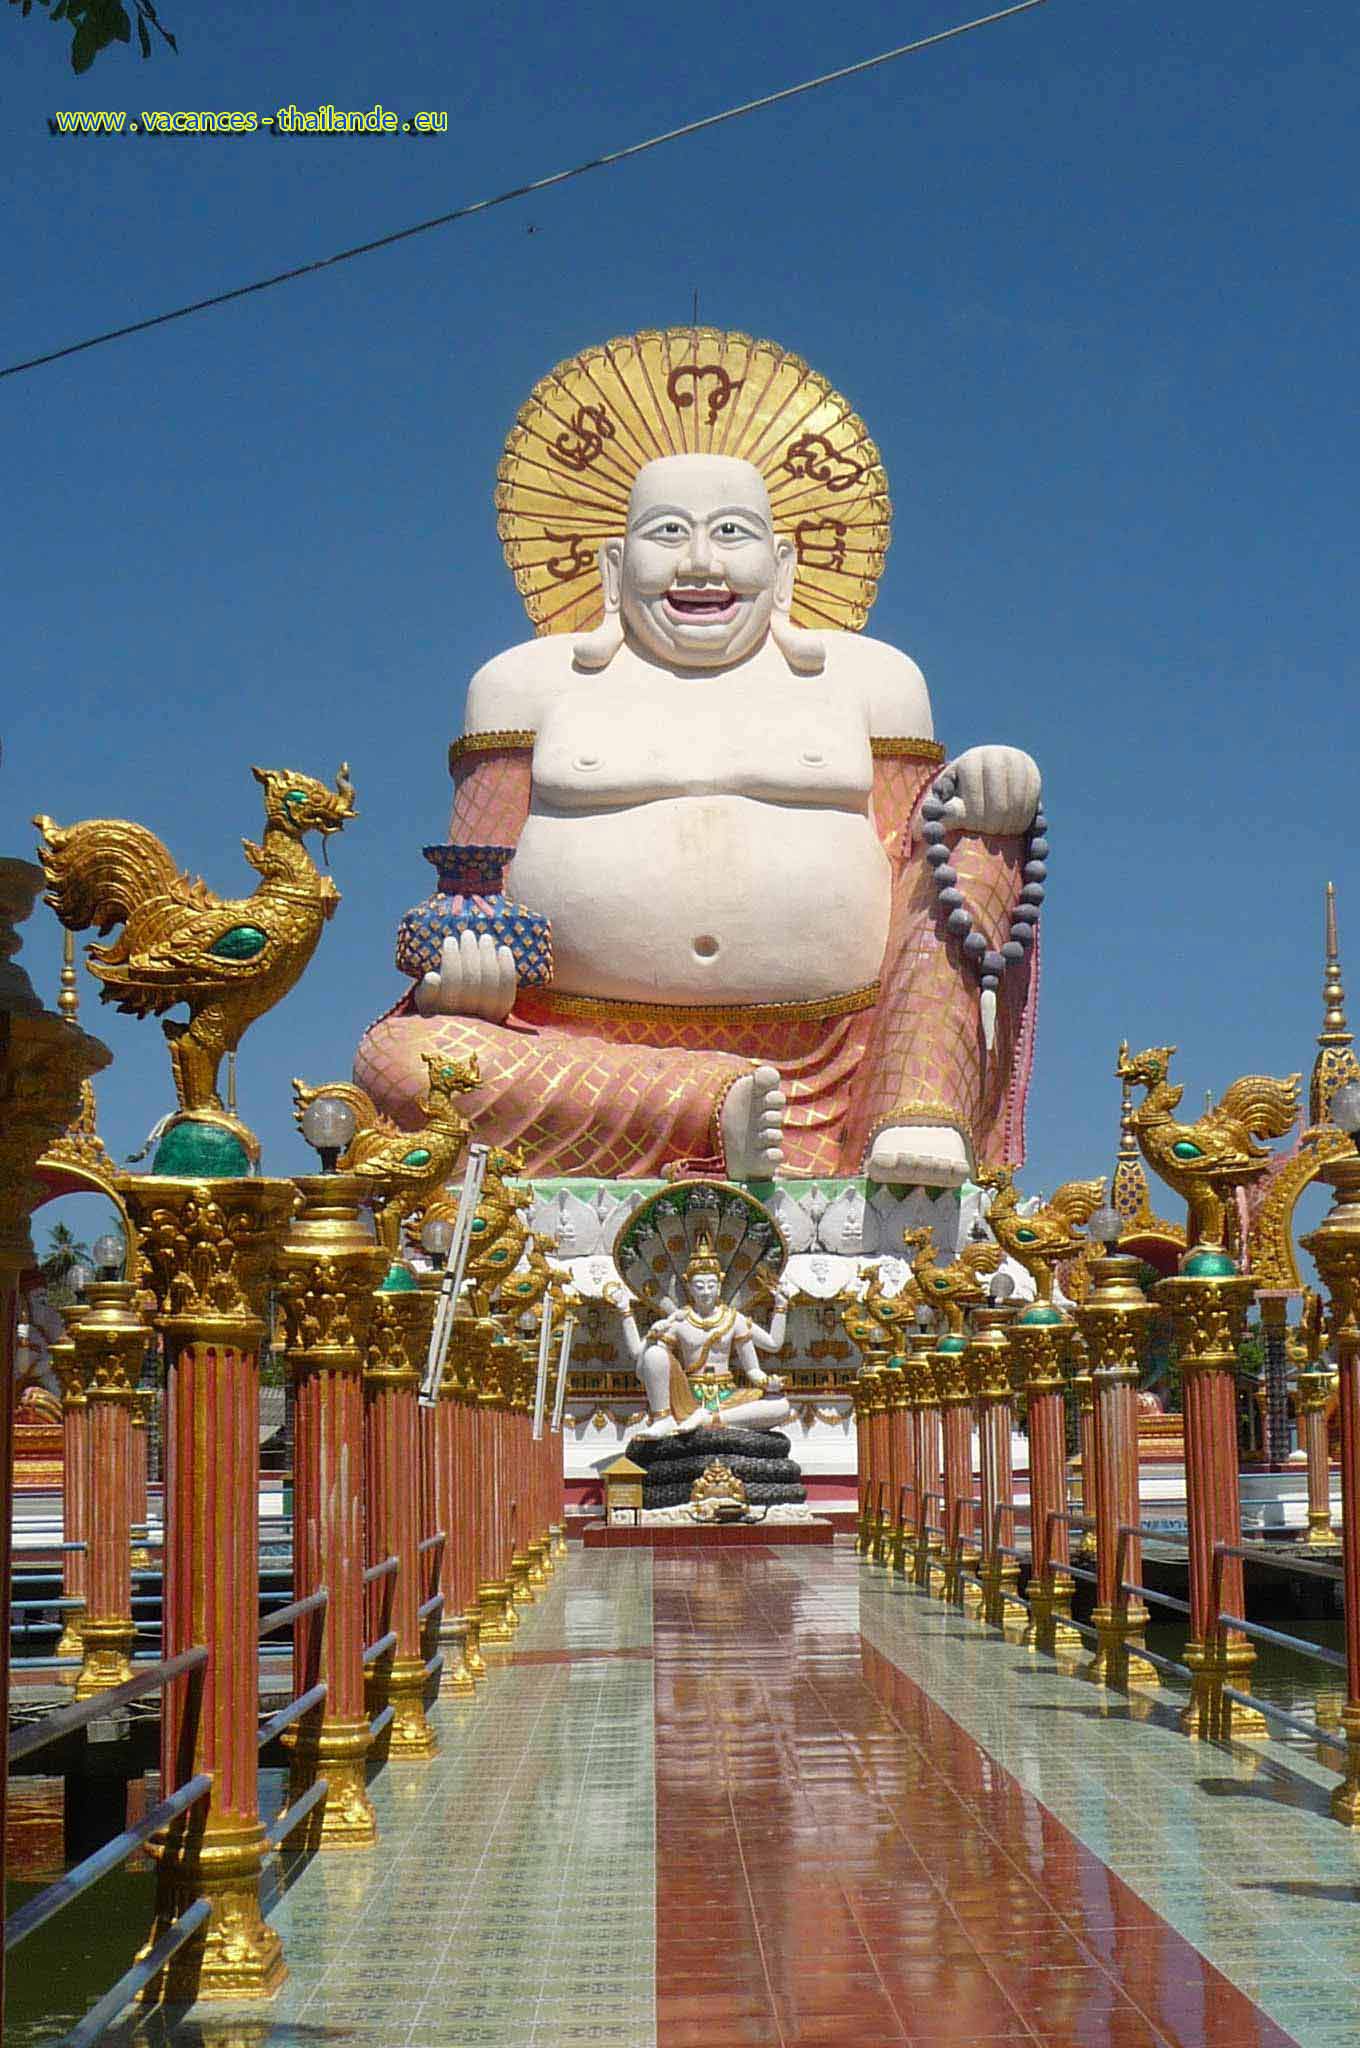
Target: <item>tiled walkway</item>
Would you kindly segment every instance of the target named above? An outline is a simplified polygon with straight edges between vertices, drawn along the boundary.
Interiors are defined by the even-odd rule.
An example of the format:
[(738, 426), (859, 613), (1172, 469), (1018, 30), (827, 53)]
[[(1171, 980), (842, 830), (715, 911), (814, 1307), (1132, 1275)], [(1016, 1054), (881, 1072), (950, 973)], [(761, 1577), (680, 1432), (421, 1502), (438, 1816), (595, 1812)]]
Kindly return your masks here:
[(1273, 1750), (1264, 1759), (1189, 1744), (1159, 1711), (1142, 1719), (952, 1613), (866, 1571), (839, 1545), (835, 1551), (573, 1555), (477, 1702), (439, 1708), (442, 1755), (432, 1766), (389, 1767), (372, 1786), (384, 1838), (376, 1851), (313, 1860), (275, 1909), (292, 1976), (268, 2011), (123, 2028), (119, 2041), (267, 2048), (721, 2048), (1044, 2042), (1048, 2048), (1348, 2048), (1360, 2035), (1360, 1846), (1325, 1816), (1326, 1772)]

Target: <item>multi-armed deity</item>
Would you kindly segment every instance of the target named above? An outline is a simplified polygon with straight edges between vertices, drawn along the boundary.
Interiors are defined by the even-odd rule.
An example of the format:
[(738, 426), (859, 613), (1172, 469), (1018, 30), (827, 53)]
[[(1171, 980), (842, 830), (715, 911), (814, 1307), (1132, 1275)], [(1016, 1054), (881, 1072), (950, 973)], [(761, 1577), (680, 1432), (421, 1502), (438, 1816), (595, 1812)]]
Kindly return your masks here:
[(495, 657), (471, 679), (463, 737), (454, 744), (451, 846), (431, 848), (443, 893), (404, 921), (397, 957), (411, 984), (360, 1045), (355, 1075), (399, 1123), (414, 1124), (431, 1054), (479, 1062), (481, 1081), (465, 1106), (481, 1137), (522, 1149), (529, 1174), (614, 1179), (706, 1171), (737, 1179), (836, 1173), (934, 1187), (958, 1185), (977, 1162), (1020, 1162), (1036, 988), (1034, 942), (1047, 853), (1035, 763), (1011, 747), (975, 747), (945, 763), (922, 673), (906, 655), (862, 632), (888, 546), (890, 509), (879, 453), (849, 405), (796, 358), (771, 343), (702, 328), (617, 339), (563, 364), (536, 387), (508, 441), (497, 499), (506, 554), (539, 636)]

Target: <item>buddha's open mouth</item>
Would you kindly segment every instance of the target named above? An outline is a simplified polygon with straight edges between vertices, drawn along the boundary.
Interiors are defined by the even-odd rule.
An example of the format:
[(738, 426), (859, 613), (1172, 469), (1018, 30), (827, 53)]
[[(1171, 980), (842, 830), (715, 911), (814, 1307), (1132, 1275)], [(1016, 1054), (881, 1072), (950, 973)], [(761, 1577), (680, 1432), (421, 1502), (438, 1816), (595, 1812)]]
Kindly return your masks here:
[(728, 623), (736, 617), (740, 602), (740, 598), (726, 586), (672, 588), (663, 601), (667, 611), (677, 623)]

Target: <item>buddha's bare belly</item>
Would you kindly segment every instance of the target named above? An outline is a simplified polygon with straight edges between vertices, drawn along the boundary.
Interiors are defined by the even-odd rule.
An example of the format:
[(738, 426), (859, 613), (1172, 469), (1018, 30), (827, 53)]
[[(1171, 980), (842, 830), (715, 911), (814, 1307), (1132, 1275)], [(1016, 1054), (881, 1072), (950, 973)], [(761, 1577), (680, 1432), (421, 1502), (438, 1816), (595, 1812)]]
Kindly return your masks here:
[(557, 989), (619, 999), (680, 1003), (799, 1001), (844, 994), (873, 981), (880, 971), (890, 911), (890, 870), (869, 819), (857, 811), (819, 806), (778, 804), (731, 794), (685, 794), (603, 811), (533, 811), (526, 822), (507, 881), (515, 896), (551, 919)]

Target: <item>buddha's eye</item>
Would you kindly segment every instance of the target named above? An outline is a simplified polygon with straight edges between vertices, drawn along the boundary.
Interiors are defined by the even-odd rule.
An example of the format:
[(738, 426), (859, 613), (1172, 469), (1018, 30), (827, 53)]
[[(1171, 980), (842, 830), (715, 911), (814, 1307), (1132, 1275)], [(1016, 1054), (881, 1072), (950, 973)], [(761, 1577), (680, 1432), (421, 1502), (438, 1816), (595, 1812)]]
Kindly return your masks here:
[(683, 538), (686, 530), (682, 522), (675, 520), (665, 520), (656, 524), (649, 532), (648, 537), (672, 540)]
[(749, 537), (745, 528), (737, 521), (729, 519), (718, 523), (714, 529), (714, 533), (719, 539), (728, 540), (741, 539)]

